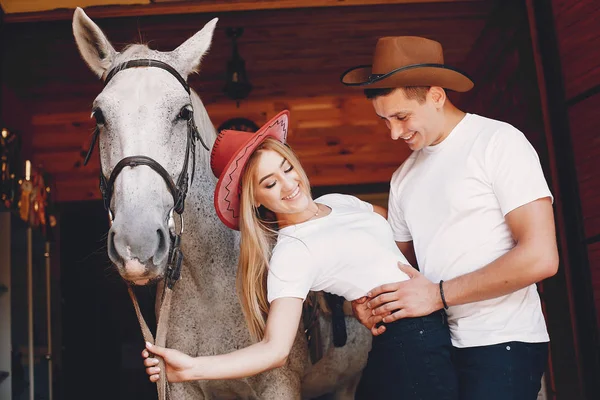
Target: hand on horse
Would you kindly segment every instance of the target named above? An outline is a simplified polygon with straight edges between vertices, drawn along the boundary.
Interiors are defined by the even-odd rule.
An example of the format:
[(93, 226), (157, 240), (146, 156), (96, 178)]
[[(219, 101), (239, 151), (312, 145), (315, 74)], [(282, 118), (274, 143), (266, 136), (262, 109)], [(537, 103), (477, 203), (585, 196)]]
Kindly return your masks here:
[(365, 296), (352, 301), (352, 308), (354, 316), (366, 327), (367, 327), (375, 337), (383, 333), (386, 329), (384, 325), (377, 326), (378, 323), (382, 321), (383, 316), (379, 315), (373, 315), (372, 310), (367, 307), (367, 302), (370, 298)]
[(146, 347), (142, 352), (147, 373), (151, 382), (156, 382), (159, 378), (160, 368), (158, 367), (159, 359), (150, 356), (150, 351), (154, 354), (162, 357), (165, 363), (167, 380), (170, 382), (179, 382), (186, 381), (191, 379), (191, 372), (195, 365), (194, 358), (187, 355), (177, 350), (162, 347), (151, 344), (147, 342)]
[(367, 301), (366, 305), (373, 316), (383, 316), (383, 323), (389, 323), (404, 318), (418, 317), (428, 315), (442, 308), (443, 307), (438, 284), (432, 282), (417, 270), (409, 265), (398, 263), (398, 267), (409, 276), (410, 280), (382, 285), (370, 291), (367, 296), (371, 299)]

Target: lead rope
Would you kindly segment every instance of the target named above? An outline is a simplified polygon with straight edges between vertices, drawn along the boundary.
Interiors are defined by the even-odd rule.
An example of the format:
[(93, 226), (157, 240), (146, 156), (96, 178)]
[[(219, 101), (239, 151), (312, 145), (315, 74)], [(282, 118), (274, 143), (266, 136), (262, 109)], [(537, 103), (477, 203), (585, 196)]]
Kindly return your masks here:
[[(183, 220), (181, 217), (181, 229), (178, 235), (173, 234), (167, 273), (158, 319), (157, 333), (155, 341), (140, 310), (138, 302), (132, 287), (128, 284), (128, 292), (132, 300), (142, 332), (145, 341), (164, 347), (166, 343), (166, 336), (170, 310), (171, 297), (173, 286), (180, 278), (183, 255), (179, 247), (183, 226)], [(186, 150), (185, 163), (176, 186), (177, 194), (172, 190), (175, 211), (181, 216), (188, 188), (187, 175), (187, 167), (190, 151), (192, 156), (192, 182), (195, 174), (195, 140), (199, 140), (204, 148), (210, 152), (210, 150), (199, 133), (193, 117), (193, 107), (188, 120), (188, 140)], [(118, 65), (109, 71), (103, 82), (105, 87), (116, 73), (125, 69), (139, 67), (154, 67), (163, 69), (175, 77), (190, 96), (191, 90), (185, 79), (170, 65), (161, 61), (149, 59), (139, 59), (128, 61)], [(100, 188), (105, 206), (112, 222), (113, 216), (110, 207), (113, 186), (115, 177), (109, 177), (108, 183), (102, 171), (102, 161), (100, 156)], [(168, 388), (163, 357), (155, 356), (159, 361), (160, 372), (157, 387), (159, 400), (166, 400), (168, 396)], [(146, 164), (158, 173), (165, 181), (169, 187), (173, 186), (166, 171), (155, 161), (146, 157), (137, 156), (133, 158), (145, 158)], [(97, 126), (93, 133), (92, 140), (84, 161), (84, 166), (88, 163), (101, 131)], [(173, 210), (171, 210), (169, 225), (171, 224)], [(185, 190), (181, 189), (185, 186)]]
[[(144, 340), (153, 344), (163, 347), (166, 345), (166, 335), (170, 311), (170, 307), (172, 294), (172, 289), (165, 285), (164, 294), (161, 304), (158, 319), (158, 323), (156, 335), (156, 340), (153, 336), (142, 314), (136, 297), (132, 287), (128, 284), (128, 292), (134, 306), (137, 318), (141, 328)], [(158, 400), (166, 400), (168, 390), (165, 363), (161, 356), (152, 355), (160, 361), (158, 365), (160, 368), (159, 379), (157, 382)]]

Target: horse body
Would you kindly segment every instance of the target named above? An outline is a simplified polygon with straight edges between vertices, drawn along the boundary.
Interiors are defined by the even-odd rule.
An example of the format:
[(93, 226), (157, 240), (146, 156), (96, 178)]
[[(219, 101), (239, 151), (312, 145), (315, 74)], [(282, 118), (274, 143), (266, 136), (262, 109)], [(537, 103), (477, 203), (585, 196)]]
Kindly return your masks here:
[[(174, 287), (166, 344), (193, 356), (223, 354), (250, 345), (251, 341), (235, 290), (239, 235), (222, 224), (214, 211), (213, 196), (216, 180), (209, 167), (209, 152), (199, 146), (195, 152), (194, 178), (189, 187), (182, 217), (185, 221), (181, 247), (185, 258), (181, 278)], [(181, 117), (186, 109), (193, 109), (193, 118), (205, 143), (212, 147), (216, 132), (199, 97), (192, 91), (190, 96), (169, 73), (157, 68), (132, 68), (118, 72), (94, 102), (94, 113), (100, 129), (99, 148), (103, 175), (108, 177), (116, 164), (125, 157), (139, 155), (150, 157), (163, 167), (174, 181), (183, 173), (187, 126)], [(336, 392), (339, 399), (352, 398), (370, 347), (370, 332), (348, 317), (348, 344), (341, 348), (328, 348), (322, 360), (313, 366), (309, 361), (306, 340), (300, 329), (296, 341), (285, 366), (250, 378), (235, 380), (201, 381), (170, 384), (170, 397), (174, 399), (296, 399)], [(114, 195), (109, 199), (112, 222), (108, 237), (108, 254), (124, 279), (137, 284), (146, 284), (164, 278), (169, 250), (169, 219), (174, 203), (162, 177), (148, 166), (124, 167), (114, 182)], [(159, 52), (142, 45), (133, 45), (118, 54), (98, 26), (80, 9), (76, 9), (73, 21), (74, 34), (81, 54), (94, 73), (104, 78), (112, 68), (131, 59), (152, 59), (164, 62), (173, 67), (184, 79), (199, 66), (202, 57), (210, 45), (216, 22), (216, 18), (172, 52)], [(328, 321), (321, 319), (321, 326), (327, 338)]]

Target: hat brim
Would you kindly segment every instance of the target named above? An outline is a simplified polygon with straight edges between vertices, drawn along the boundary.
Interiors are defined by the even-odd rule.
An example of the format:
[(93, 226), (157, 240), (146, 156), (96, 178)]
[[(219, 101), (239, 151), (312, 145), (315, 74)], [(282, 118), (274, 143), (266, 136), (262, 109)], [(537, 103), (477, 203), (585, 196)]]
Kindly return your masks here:
[(287, 110), (280, 113), (264, 125), (244, 143), (229, 161), (220, 176), (216, 185), (214, 195), (214, 204), (217, 215), (225, 225), (234, 230), (239, 230), (240, 203), (240, 192), (241, 176), (247, 162), (254, 151), (264, 140), (270, 137), (284, 143), (287, 139), (289, 114)]
[(386, 74), (376, 75), (372, 75), (372, 66), (360, 66), (354, 67), (346, 71), (341, 75), (340, 79), (343, 84), (347, 86), (365, 89), (374, 88), (392, 88), (414, 86), (438, 86), (447, 89), (459, 92), (465, 92), (471, 90), (474, 86), (473, 81), (464, 73), (454, 68), (441, 64), (415, 64), (396, 69)]

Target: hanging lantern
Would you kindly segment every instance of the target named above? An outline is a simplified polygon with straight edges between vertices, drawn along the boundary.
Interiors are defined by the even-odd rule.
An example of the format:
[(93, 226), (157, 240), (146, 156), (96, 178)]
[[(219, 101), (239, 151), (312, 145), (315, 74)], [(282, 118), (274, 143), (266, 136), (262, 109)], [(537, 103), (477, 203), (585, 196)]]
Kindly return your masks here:
[(245, 67), (245, 62), (238, 53), (237, 40), (243, 33), (243, 28), (227, 28), (226, 32), (228, 37), (232, 40), (232, 57), (227, 64), (227, 78), (225, 86), (223, 90), (226, 95), (233, 100), (235, 100), (239, 108), (239, 101), (246, 98), (252, 90), (252, 86), (248, 80)]

